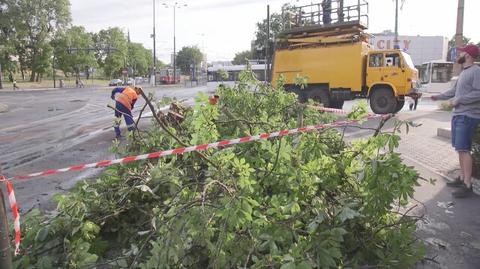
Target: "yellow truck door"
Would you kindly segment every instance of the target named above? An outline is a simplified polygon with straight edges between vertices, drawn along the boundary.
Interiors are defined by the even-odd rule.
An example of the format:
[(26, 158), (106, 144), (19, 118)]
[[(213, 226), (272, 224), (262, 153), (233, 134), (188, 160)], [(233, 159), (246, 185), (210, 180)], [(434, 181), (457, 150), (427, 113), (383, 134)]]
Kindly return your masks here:
[(372, 85), (376, 84), (382, 81), (383, 79), (384, 54), (380, 52), (378, 53), (373, 53), (369, 54), (368, 58), (366, 76), (366, 83), (368, 88), (372, 88)]
[(402, 59), (400, 53), (396, 52), (390, 52), (385, 54), (384, 60), (385, 65), (383, 69), (383, 81), (384, 81), (394, 86), (394, 90), (396, 90), (395, 95), (404, 95), (406, 91), (405, 92), (406, 82), (406, 75), (403, 66)]

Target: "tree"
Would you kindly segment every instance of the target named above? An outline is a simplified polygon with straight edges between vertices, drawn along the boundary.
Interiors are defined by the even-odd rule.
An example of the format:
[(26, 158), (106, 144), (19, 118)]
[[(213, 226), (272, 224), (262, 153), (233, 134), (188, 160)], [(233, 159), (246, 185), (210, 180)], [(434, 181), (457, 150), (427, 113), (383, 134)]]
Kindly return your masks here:
[(11, 32), (15, 48), (18, 55), (21, 66), (22, 72), (27, 69), (31, 70), (30, 82), (37, 80), (46, 70), (47, 63), (52, 55), (52, 51), (50, 43), (56, 33), (62, 31), (68, 24), (71, 20), (70, 12), (69, 8), (70, 4), (68, 0), (45, 0), (41, 1), (31, 0), (4, 0), (3, 5), (8, 14), (7, 16), (11, 18)]
[(189, 46), (191, 47), (186, 46), (188, 47), (183, 47), (178, 53), (177, 57), (176, 58), (176, 63), (177, 65), (181, 70), (183, 74), (190, 74), (191, 72), (191, 67), (192, 63), (195, 67), (201, 66), (200, 65), (203, 59), (203, 55), (199, 48), (196, 46)]
[(96, 56), (99, 66), (103, 68), (106, 76), (113, 77), (120, 74), (122, 68), (126, 67), (128, 44), (125, 35), (121, 29), (117, 27), (113, 28), (110, 28), (106, 30), (102, 30), (97, 34), (94, 35), (94, 40), (97, 51)]
[(56, 60), (56, 64), (55, 68), (62, 70), (67, 78), (69, 74), (74, 74), (79, 75), (80, 71), (86, 71), (91, 67), (96, 67), (97, 63), (95, 57), (94, 52), (89, 50), (94, 48), (94, 42), (91, 34), (87, 33), (83, 27), (79, 26), (73, 26), (73, 27), (59, 34), (56, 39), (52, 41), (52, 46), (54, 47)]
[[(258, 59), (262, 59), (266, 58), (265, 51), (265, 47), (267, 40), (267, 18), (256, 24), (257, 29), (255, 33), (255, 39), (253, 42), (253, 54), (254, 58)], [(286, 12), (284, 15), (276, 13), (272, 13), (270, 17), (270, 37), (269, 41), (270, 55), (273, 48), (273, 43), (276, 37), (282, 32), (287, 21), (287, 17)], [(282, 6), (282, 10), (290, 10), (294, 8), (289, 4), (285, 4)]]
[(15, 54), (15, 46), (14, 48), (12, 28), (8, 26), (12, 24), (12, 18), (10, 13), (8, 12), (7, 7), (2, 4), (2, 1), (0, 1), (0, 63), (1, 67), (0, 80), (0, 89), (4, 88), (3, 87), (2, 83), (5, 77), (1, 74), (10, 74), (15, 71), (16, 67), (10, 56)]
[(232, 62), (235, 65), (242, 65), (247, 63), (249, 59), (253, 59), (253, 53), (249, 50), (245, 50), (247, 51), (237, 52)]
[[(453, 36), (449, 41), (448, 45), (450, 49), (455, 47), (455, 36)], [(464, 36), (463, 37), (463, 44), (469, 44), (471, 40), (472, 39)]]
[(132, 68), (134, 76), (144, 76), (148, 73), (149, 69), (153, 64), (153, 60), (151, 56), (151, 51), (144, 48), (142, 44), (138, 43), (129, 43), (128, 46), (127, 62), (128, 66)]

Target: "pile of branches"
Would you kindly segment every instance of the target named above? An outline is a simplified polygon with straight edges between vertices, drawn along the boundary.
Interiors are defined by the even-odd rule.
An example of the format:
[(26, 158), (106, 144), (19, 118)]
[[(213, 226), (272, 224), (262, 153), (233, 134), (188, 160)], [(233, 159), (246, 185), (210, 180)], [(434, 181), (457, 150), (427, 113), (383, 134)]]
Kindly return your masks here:
[[(343, 138), (343, 129), (325, 129), (309, 133), (231, 146), (108, 168), (97, 180), (81, 182), (68, 193), (56, 196), (58, 209), (47, 216), (33, 211), (25, 220), (22, 253), (15, 262), (18, 268), (290, 268), (355, 268), (363, 266), (408, 268), (422, 257), (422, 251), (414, 236), (415, 220), (399, 212), (393, 205), (406, 205), (419, 176), (417, 172), (403, 164), (395, 150), (399, 141), (396, 131), (400, 123), (386, 133), (381, 130), (383, 120), (368, 138), (347, 143)], [(335, 118), (298, 102), (295, 95), (281, 90), (283, 85), (273, 87), (257, 82), (250, 72), (243, 72), (240, 84), (234, 87), (219, 86), (215, 102), (200, 93), (193, 107), (187, 108), (175, 103), (174, 114), (160, 114), (150, 96), (144, 96), (154, 116), (152, 126), (131, 139), (129, 148), (123, 154), (136, 154), (206, 143), (316, 124), (333, 122)], [(357, 108), (347, 117), (361, 119), (366, 116), (366, 104)]]

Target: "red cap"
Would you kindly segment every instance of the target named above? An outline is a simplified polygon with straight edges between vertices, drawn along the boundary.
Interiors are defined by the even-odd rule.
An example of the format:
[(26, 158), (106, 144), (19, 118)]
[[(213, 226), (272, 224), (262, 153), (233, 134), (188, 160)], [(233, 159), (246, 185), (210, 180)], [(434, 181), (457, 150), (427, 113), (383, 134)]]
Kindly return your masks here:
[(461, 52), (465, 52), (469, 54), (472, 58), (477, 58), (479, 55), (479, 50), (478, 46), (477, 46), (473, 44), (469, 44), (462, 48), (458, 48), (457, 50)]

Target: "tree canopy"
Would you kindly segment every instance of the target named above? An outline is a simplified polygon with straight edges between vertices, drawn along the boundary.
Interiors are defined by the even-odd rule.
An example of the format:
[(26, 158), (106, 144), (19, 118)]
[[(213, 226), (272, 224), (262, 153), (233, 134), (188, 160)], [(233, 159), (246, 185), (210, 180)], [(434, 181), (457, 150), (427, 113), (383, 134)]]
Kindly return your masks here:
[(153, 60), (151, 56), (152, 55), (151, 51), (144, 48), (142, 44), (138, 43), (129, 43), (128, 46), (127, 62), (128, 66), (132, 68), (133, 74), (136, 76), (143, 76), (149, 73), (150, 68), (153, 64)]
[(29, 0), (4, 0), (0, 2), (2, 7), (2, 16), (11, 30), (6, 31), (2, 31), (9, 43), (9, 47), (14, 48), (20, 64), (21, 71), (30, 70), (30, 81), (38, 80), (40, 75), (44, 73), (50, 65), (53, 50), (50, 43), (53, 39), (56, 33), (63, 31), (69, 24), (71, 20), (70, 9), (70, 4), (68, 0), (45, 0), (41, 1)]
[(196, 46), (186, 46), (181, 49), (178, 53), (176, 59), (176, 64), (178, 68), (180, 68), (183, 74), (190, 74), (191, 70), (191, 65), (194, 65), (196, 67), (200, 66), (201, 63), (203, 59), (203, 55), (199, 48)]
[(106, 76), (113, 77), (121, 72), (122, 68), (126, 67), (127, 56), (128, 48), (127, 39), (121, 29), (117, 27), (113, 28), (110, 28), (106, 30), (102, 30), (97, 34), (94, 35), (94, 40), (96, 44), (98, 52), (97, 53), (97, 59), (99, 66), (103, 68)]
[(249, 50), (245, 50), (247, 51), (244, 51), (236, 53), (234, 58), (232, 62), (235, 65), (242, 65), (247, 63), (249, 59), (250, 60), (253, 59), (253, 53)]
[(97, 67), (97, 62), (93, 51), (94, 45), (92, 34), (86, 32), (84, 28), (79, 26), (73, 26), (73, 27), (59, 34), (56, 39), (51, 42), (54, 48), (57, 63), (55, 67), (63, 71), (65, 75), (74, 74), (78, 75), (82, 71), (88, 70), (91, 67)]

